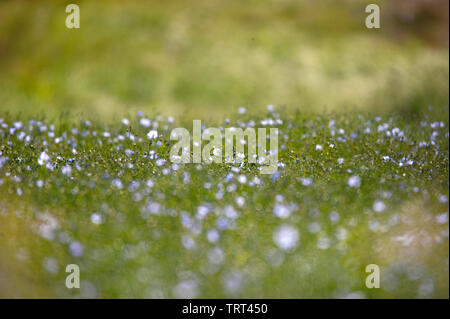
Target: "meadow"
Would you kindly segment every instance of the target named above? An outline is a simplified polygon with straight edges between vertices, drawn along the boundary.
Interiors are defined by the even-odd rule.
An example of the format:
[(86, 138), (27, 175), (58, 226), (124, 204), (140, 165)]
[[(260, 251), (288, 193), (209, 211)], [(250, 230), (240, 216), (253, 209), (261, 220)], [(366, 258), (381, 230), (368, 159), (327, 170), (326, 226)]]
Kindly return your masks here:
[[(370, 31), (364, 27), (364, 1), (217, 1), (195, 1), (185, 4), (179, 1), (80, 2), (81, 28), (73, 31), (64, 27), (64, 3), (57, 1), (1, 1), (0, 6), (0, 298), (449, 298), (449, 110), (448, 19), (445, 43), (435, 22), (417, 25), (404, 23), (392, 2), (382, 1), (382, 29)], [(182, 126), (192, 132), (192, 120), (201, 120), (205, 127), (276, 127), (279, 131), (277, 172), (262, 175), (258, 163), (204, 164), (173, 164), (169, 158), (171, 129)], [(81, 289), (68, 289), (65, 285), (67, 264), (80, 266)], [(365, 268), (372, 263), (381, 268), (380, 289), (367, 289)]]
[[(2, 292), (11, 296), (156, 298), (165, 297), (191, 298), (200, 297), (447, 297), (448, 290), (448, 122), (424, 113), (422, 120), (414, 125), (397, 118), (334, 115), (312, 116), (299, 113), (294, 117), (285, 117), (272, 110), (263, 119), (277, 119), (280, 134), (278, 171), (271, 175), (260, 174), (258, 164), (173, 164), (169, 161), (170, 129), (178, 126), (175, 119), (160, 116), (125, 119), (121, 122), (104, 125), (84, 120), (73, 126), (60, 118), (55, 124), (44, 120), (14, 121), (8, 118), (1, 120), (1, 178), (2, 202), (0, 215), (2, 248)], [(66, 289), (65, 284), (65, 266), (73, 263), (79, 265), (82, 279), (80, 291)], [(381, 269), (381, 289), (365, 288), (365, 266), (376, 263)], [(239, 127), (262, 125), (258, 117), (236, 114), (228, 125)], [(158, 130), (158, 136), (148, 138), (149, 128)]]

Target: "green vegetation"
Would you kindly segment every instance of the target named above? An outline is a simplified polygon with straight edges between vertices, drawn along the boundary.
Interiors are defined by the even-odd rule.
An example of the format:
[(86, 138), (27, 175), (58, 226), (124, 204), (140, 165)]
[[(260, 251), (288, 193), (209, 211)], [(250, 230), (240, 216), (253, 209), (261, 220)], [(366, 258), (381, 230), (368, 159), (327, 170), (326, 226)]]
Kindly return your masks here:
[(0, 3), (0, 110), (37, 114), (58, 114), (62, 109), (109, 118), (140, 110), (155, 110), (166, 115), (181, 114), (193, 118), (209, 116), (219, 117), (227, 114), (229, 109), (242, 105), (253, 111), (263, 110), (266, 105), (272, 103), (291, 110), (298, 109), (321, 112), (325, 110), (350, 111), (355, 109), (385, 111), (395, 110), (414, 115), (427, 105), (448, 106), (448, 50), (432, 47), (415, 37), (399, 38), (398, 30), (407, 30), (405, 26), (396, 26), (390, 19), (391, 4), (382, 5), (383, 26), (378, 30), (367, 30), (364, 25), (366, 2), (360, 1), (209, 1), (128, 1), (125, 6), (122, 1), (80, 1), (81, 28), (76, 30), (65, 29), (65, 4), (57, 1), (42, 1), (35, 3), (8, 1)]
[[(264, 118), (281, 119), (282, 124), (271, 125), (279, 128), (280, 167), (274, 175), (260, 175), (257, 165), (193, 164), (174, 165), (169, 161), (170, 129), (181, 124), (153, 115), (150, 122), (136, 119), (107, 125), (82, 121), (76, 126), (61, 118), (54, 124), (44, 121), (14, 122), (8, 117), (2, 125), (0, 150), (1, 168), (1, 271), (4, 275), (0, 292), (5, 296), (64, 297), (81, 294), (65, 288), (65, 265), (73, 263), (80, 265), (83, 297), (438, 297), (448, 297), (448, 119), (441, 123), (425, 112), (420, 123), (411, 124), (399, 118), (375, 118), (367, 116), (332, 115), (314, 116), (303, 114), (287, 117), (271, 111)], [(374, 263), (381, 267), (381, 289), (365, 289), (365, 266)], [(259, 127), (261, 118), (243, 114), (224, 126), (246, 126), (254, 119)], [(149, 129), (158, 125), (159, 138), (149, 139), (146, 135)], [(442, 111), (448, 116), (448, 108)]]
[[(382, 29), (370, 31), (364, 27), (366, 2), (349, 0), (214, 1), (80, 1), (81, 29), (70, 30), (65, 27), (65, 1), (0, 1), (0, 297), (136, 297), (140, 298), (181, 297), (285, 297), (448, 298), (449, 268), (448, 200), (449, 196), (449, 78), (448, 19), (444, 22), (447, 43), (436, 42), (442, 28), (432, 24), (399, 25), (397, 1), (378, 1), (382, 7)], [(169, 160), (171, 128), (191, 126), (193, 119), (200, 119), (206, 126), (229, 127), (279, 127), (279, 168), (274, 175), (261, 175), (256, 164), (173, 165)], [(81, 266), (81, 290), (65, 288), (65, 268), (69, 263)], [(367, 264), (378, 264), (381, 269), (381, 289), (368, 289), (365, 285)], [(159, 137), (150, 139), (146, 134), (156, 128)], [(267, 104), (276, 104), (275, 111), (266, 109)], [(244, 106), (247, 112), (235, 112)]]

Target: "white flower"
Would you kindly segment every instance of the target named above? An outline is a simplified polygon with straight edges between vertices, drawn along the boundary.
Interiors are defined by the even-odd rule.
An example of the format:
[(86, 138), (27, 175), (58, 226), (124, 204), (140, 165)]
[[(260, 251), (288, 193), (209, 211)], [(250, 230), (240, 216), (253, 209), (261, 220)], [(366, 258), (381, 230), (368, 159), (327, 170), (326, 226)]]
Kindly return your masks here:
[(361, 184), (361, 180), (359, 176), (353, 175), (355, 176), (351, 176), (348, 180), (348, 186), (350, 187), (359, 188)]
[(149, 127), (151, 125), (151, 121), (150, 120), (146, 118), (142, 118), (141, 120), (140, 118), (140, 125), (142, 125), (144, 127)]
[(230, 205), (226, 205), (223, 211), (226, 217), (230, 219), (236, 219), (238, 217), (238, 213), (237, 212), (234, 208), (234, 207)]
[(123, 188), (123, 185), (120, 179), (114, 179), (113, 178), (112, 183), (116, 188), (120, 190), (121, 189)]
[(386, 206), (383, 201), (379, 200), (377, 200), (373, 203), (372, 207), (374, 211), (378, 213), (383, 212), (386, 208)]
[(174, 297), (180, 299), (193, 299), (197, 297), (199, 293), (198, 283), (194, 280), (184, 280), (179, 283), (174, 287), (173, 292)]
[(72, 242), (69, 247), (69, 250), (72, 256), (77, 257), (78, 257), (82, 256), (83, 252), (83, 248), (82, 244), (76, 241), (74, 242)]
[(298, 243), (299, 237), (299, 233), (296, 227), (295, 227), (291, 225), (281, 225), (281, 226), (277, 228), (273, 234), (273, 239), (276, 245), (280, 248), (284, 250), (290, 250), (296, 247)]
[(67, 175), (65, 176), (70, 176), (72, 171), (72, 168), (68, 165), (64, 165), (66, 166), (63, 166), (61, 170), (62, 174)]
[(39, 165), (43, 165), (50, 160), (50, 158), (48, 154), (45, 151), (41, 153), (39, 158), (38, 161)]
[(340, 217), (339, 213), (336, 211), (332, 211), (331, 213), (330, 211), (329, 217), (331, 222), (335, 223), (339, 221)]
[(439, 202), (444, 204), (448, 202), (448, 199), (446, 195), (443, 194), (438, 197)]
[(164, 159), (157, 159), (159, 160), (155, 160), (157, 161), (155, 162), (157, 166), (161, 166), (165, 164), (166, 160)]
[(154, 139), (158, 137), (158, 133), (157, 130), (152, 130), (147, 133), (147, 137), (150, 139)]
[(305, 186), (309, 186), (313, 184), (313, 180), (310, 178), (301, 178), (302, 185)]
[(214, 243), (218, 241), (220, 237), (218, 230), (214, 229), (210, 229), (207, 233), (207, 238), (210, 243)]
[(218, 148), (214, 148), (213, 151), (213, 155), (216, 156), (221, 156), (222, 154), (222, 149)]
[(196, 248), (196, 243), (194, 239), (191, 236), (187, 235), (183, 235), (182, 238), (182, 244), (184, 247), (184, 248), (188, 250), (192, 250)]
[(449, 220), (449, 216), (448, 212), (444, 212), (446, 213), (443, 213), (436, 215), (436, 222), (439, 224), (444, 224), (448, 222)]
[(241, 290), (243, 285), (244, 279), (240, 273), (236, 271), (232, 271), (223, 277), (222, 282), (223, 280), (223, 286), (225, 290), (229, 295), (233, 295), (237, 294)]
[(238, 180), (241, 184), (245, 184), (247, 181), (247, 177), (244, 175), (240, 175), (238, 176)]
[(94, 224), (98, 225), (102, 223), (102, 218), (100, 214), (96, 213), (95, 213), (91, 215), (91, 222)]
[(276, 204), (273, 209), (273, 211), (274, 215), (280, 218), (284, 219), (289, 217), (291, 213), (291, 211), (288, 206), (281, 204)]
[(13, 124), (16, 129), (18, 129), (22, 128), (23, 125), (22, 122), (18, 121), (19, 122), (14, 122)]
[(199, 205), (201, 206), (198, 206), (196, 216), (199, 219), (203, 219), (210, 211), (208, 207), (203, 205)]
[(245, 199), (243, 197), (239, 196), (235, 199), (237, 205), (240, 207), (242, 207), (245, 203)]

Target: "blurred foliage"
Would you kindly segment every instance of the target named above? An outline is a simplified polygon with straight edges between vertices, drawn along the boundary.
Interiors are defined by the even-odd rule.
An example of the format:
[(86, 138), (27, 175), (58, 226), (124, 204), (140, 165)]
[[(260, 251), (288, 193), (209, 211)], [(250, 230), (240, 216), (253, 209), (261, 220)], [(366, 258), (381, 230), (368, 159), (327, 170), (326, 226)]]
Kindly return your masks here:
[(448, 48), (449, 42), (449, 38), (448, 31), (449, 27), (448, 23), (449, 19), (449, 2), (446, 0), (398, 0), (389, 2), (387, 21), (391, 28), (399, 36), (407, 36), (414, 35), (420, 37), (429, 43), (438, 46)]
[[(430, 18), (433, 23), (424, 18), (425, 6), (414, 9), (408, 14), (397, 2), (380, 1), (382, 21), (382, 29), (366, 29), (365, 24), (365, 1), (287, 1), (197, 1), (126, 1), (78, 1), (81, 12), (81, 29), (66, 29), (65, 24), (67, 1), (1, 1), (0, 6), (0, 111), (57, 113), (62, 110), (97, 114), (102, 117), (150, 109), (166, 114), (188, 116), (219, 116), (240, 105), (257, 110), (271, 103), (291, 109), (330, 110), (374, 109), (378, 111), (395, 109), (405, 113), (415, 112), (430, 104), (440, 106), (448, 105), (448, 40), (439, 46), (429, 44), (440, 36), (426, 36), (426, 31), (442, 34), (440, 26), (444, 24), (448, 39), (448, 18)], [(416, 26), (422, 31), (417, 33), (410, 25)]]

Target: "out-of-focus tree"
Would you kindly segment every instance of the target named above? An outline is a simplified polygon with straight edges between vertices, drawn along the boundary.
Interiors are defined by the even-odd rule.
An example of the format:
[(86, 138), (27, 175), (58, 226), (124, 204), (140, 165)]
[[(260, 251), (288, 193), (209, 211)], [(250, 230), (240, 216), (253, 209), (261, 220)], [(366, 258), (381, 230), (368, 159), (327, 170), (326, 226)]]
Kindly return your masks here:
[(389, 1), (389, 8), (387, 17), (389, 23), (399, 36), (403, 37), (413, 34), (421, 38), (434, 45), (445, 47), (449, 46), (449, 0), (396, 0), (394, 1)]

